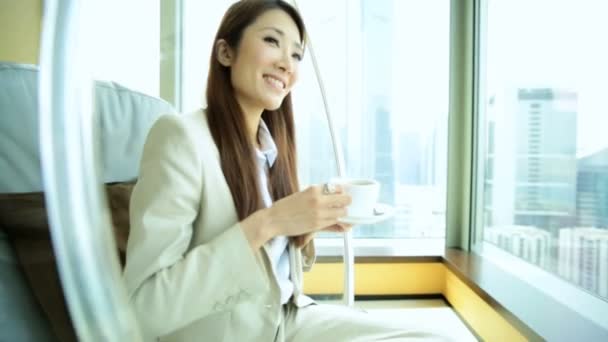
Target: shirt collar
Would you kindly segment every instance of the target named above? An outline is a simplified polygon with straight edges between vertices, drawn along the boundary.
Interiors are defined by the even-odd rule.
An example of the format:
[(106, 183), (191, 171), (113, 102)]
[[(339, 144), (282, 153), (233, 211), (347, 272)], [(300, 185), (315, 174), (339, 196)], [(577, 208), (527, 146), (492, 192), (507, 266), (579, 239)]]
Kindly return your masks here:
[(277, 157), (278, 153), (276, 145), (270, 133), (268, 128), (265, 123), (261, 118), (258, 131), (258, 139), (260, 143), (260, 149), (256, 148), (256, 155), (260, 158), (268, 161), (269, 167), (273, 165)]

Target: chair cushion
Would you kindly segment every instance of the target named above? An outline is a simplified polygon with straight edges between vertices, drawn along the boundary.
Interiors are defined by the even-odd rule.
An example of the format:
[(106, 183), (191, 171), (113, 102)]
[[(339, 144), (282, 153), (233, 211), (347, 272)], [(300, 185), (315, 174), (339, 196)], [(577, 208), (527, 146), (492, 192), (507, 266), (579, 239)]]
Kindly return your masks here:
[(0, 341), (22, 341), (26, 342), (49, 341), (55, 341), (54, 335), (48, 320), (41, 310), (39, 303), (37, 303), (25, 278), (14, 250), (7, 237), (0, 226)]
[[(4, 62), (0, 62), (0, 155), (0, 224), (7, 235), (0, 235), (4, 242), (10, 241), (25, 276), (25, 287), (29, 283), (36, 299), (49, 321), (56, 336), (62, 341), (76, 341), (64, 299), (57, 271), (45, 206), (41, 173), (38, 131), (38, 71), (36, 66)], [(93, 127), (95, 131), (94, 142), (100, 153), (101, 176), (106, 188), (120, 260), (124, 263), (124, 255), (129, 228), (128, 206), (133, 183), (139, 172), (139, 164), (146, 136), (154, 121), (161, 115), (176, 113), (167, 101), (130, 90), (115, 83), (95, 81), (94, 86)], [(2, 331), (2, 313), (7, 311), (0, 310), (0, 331)], [(0, 290), (0, 303), (5, 299)]]
[[(0, 148), (0, 193), (17, 193), (43, 191), (41, 174), (38, 129), (38, 71), (36, 66), (4, 62), (0, 62)], [(166, 101), (131, 90), (112, 82), (95, 81), (94, 126), (98, 131), (96, 143), (99, 147), (103, 179), (104, 183), (129, 181), (135, 179), (138, 173), (141, 155), (146, 136), (152, 124), (160, 115), (176, 113), (173, 107)]]
[[(44, 195), (41, 191), (33, 193), (0, 194), (0, 223), (14, 248), (19, 262), (24, 272), (25, 277), (57, 336), (62, 341), (76, 341), (75, 333), (70, 319), (58, 274), (50, 234)], [(134, 182), (106, 184), (105, 188), (111, 212), (114, 235), (116, 239), (119, 257), (123, 266), (129, 229), (129, 202)]]
[(63, 342), (72, 341), (77, 341), (76, 334), (67, 308), (67, 304), (63, 295), (62, 289), (58, 273), (51, 241), (47, 239), (9, 238), (16, 252), (17, 258), (29, 287), (41, 308), (58, 340)]
[[(50, 233), (46, 210), (44, 193), (40, 192), (29, 193), (0, 194), (0, 224), (11, 239), (41, 239), (50, 240)], [(117, 245), (119, 255), (122, 261), (124, 257), (129, 230), (129, 201), (135, 182), (122, 182), (120, 183), (110, 183), (105, 185), (106, 193), (111, 214), (113, 226), (113, 230)]]

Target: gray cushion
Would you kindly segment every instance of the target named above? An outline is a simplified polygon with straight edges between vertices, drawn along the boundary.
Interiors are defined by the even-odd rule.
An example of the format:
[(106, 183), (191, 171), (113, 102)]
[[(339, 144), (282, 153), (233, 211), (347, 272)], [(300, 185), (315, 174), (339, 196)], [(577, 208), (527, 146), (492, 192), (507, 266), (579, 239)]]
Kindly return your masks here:
[[(6, 231), (0, 230), (0, 341), (43, 341), (56, 340), (69, 341), (76, 340), (64, 304), (44, 216), (43, 200), (39, 200), (37, 210), (41, 213), (36, 217), (21, 213)], [(42, 191), (38, 130), (38, 72), (36, 66), (0, 62), (0, 194), (25, 195)], [(165, 101), (133, 91), (112, 82), (95, 82), (94, 127), (101, 156), (102, 175), (104, 183), (133, 181), (138, 174), (139, 162), (146, 136), (153, 122), (162, 114), (174, 113), (172, 106)], [(119, 191), (119, 201), (114, 203), (112, 193), (108, 194), (112, 208), (126, 213), (131, 186), (118, 184), (111, 188)], [(9, 200), (0, 204), (16, 213), (20, 211), (5, 204), (19, 204)], [(37, 229), (31, 223), (35, 217), (37, 223), (44, 223), (45, 229)], [(16, 216), (5, 213), (0, 218), (0, 223)], [(123, 245), (126, 240), (126, 229), (117, 242)], [(128, 215), (123, 215), (121, 220), (128, 223)], [(43, 232), (42, 236), (28, 234), (33, 232)], [(42, 197), (42, 193), (29, 195)], [(43, 288), (47, 291), (34, 291)], [(11, 246), (8, 241), (10, 235)]]
[(56, 341), (52, 332), (48, 321), (42, 312), (38, 304), (32, 295), (22, 273), (14, 252), (7, 240), (5, 235), (0, 229), (0, 341), (22, 341), (26, 342), (49, 341)]
[[(0, 193), (13, 193), (42, 191), (38, 131), (38, 72), (35, 66), (4, 62), (0, 63)], [(99, 130), (98, 144), (100, 145), (104, 182), (118, 182), (134, 180), (138, 174), (139, 162), (147, 133), (154, 121), (162, 114), (174, 113), (173, 107), (166, 101), (131, 90), (112, 82), (95, 81), (95, 92), (94, 116), (96, 121), (94, 127)]]

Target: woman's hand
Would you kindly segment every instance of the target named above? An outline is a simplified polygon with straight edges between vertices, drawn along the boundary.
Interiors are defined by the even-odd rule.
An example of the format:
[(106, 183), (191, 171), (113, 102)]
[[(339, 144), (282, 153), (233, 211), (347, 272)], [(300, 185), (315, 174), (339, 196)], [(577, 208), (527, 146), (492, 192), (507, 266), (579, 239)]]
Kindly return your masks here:
[[(342, 233), (350, 231), (353, 226), (352, 224), (341, 223), (337, 223), (337, 224), (321, 229), (321, 231)], [(295, 242), (297, 247), (302, 247), (306, 245), (315, 237), (316, 233), (315, 232), (311, 232), (305, 234), (294, 237)]]
[(339, 218), (346, 216), (346, 208), (351, 202), (350, 195), (344, 194), (339, 186), (336, 186), (334, 193), (328, 194), (324, 194), (321, 186), (312, 186), (305, 190), (286, 197), (274, 203), (271, 207), (266, 209), (268, 222), (267, 228), (272, 231), (273, 236), (281, 235), (290, 236), (297, 236), (313, 232), (336, 225)]
[(346, 207), (352, 202), (349, 194), (343, 194), (340, 186), (335, 186), (334, 192), (329, 194), (323, 192), (323, 186), (312, 186), (304, 190), (293, 194), (275, 202), (271, 207), (257, 211), (240, 223), (250, 244), (254, 250), (260, 247), (267, 241), (278, 235), (291, 236), (299, 236), (325, 229), (333, 229), (333, 231), (339, 231), (338, 219), (346, 215)]

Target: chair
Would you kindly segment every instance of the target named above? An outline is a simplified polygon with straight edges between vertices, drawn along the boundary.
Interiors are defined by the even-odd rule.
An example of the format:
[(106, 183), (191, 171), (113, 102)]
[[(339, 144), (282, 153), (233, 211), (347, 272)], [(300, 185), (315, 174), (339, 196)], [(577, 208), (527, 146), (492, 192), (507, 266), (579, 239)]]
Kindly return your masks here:
[[(52, 247), (44, 202), (43, 185), (41, 174), (38, 129), (38, 71), (36, 66), (4, 62), (0, 62), (0, 292), (0, 340), (21, 341), (75, 341), (76, 337), (69, 316), (61, 288)], [(139, 170), (139, 162), (147, 133), (153, 123), (160, 115), (175, 113), (174, 108), (166, 101), (131, 90), (112, 82), (96, 81), (94, 85), (95, 106), (94, 111), (94, 127), (98, 130), (96, 142), (99, 146), (103, 180), (106, 186), (119, 252), (124, 250), (128, 233), (128, 204), (131, 190)]]

